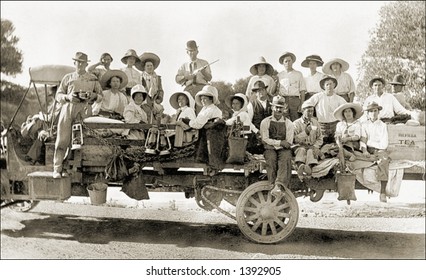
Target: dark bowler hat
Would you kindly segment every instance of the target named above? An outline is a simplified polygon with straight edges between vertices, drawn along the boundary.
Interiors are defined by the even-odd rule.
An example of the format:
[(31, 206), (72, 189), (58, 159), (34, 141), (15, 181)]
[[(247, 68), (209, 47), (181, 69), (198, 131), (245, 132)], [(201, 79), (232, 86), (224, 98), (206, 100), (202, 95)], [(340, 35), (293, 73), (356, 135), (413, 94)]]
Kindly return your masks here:
[(198, 48), (197, 43), (196, 45), (196, 41), (192, 40), (191, 40), (189, 41), (188, 41), (186, 45), (187, 45), (186, 50), (191, 50), (189, 51), (197, 50)]
[(77, 52), (75, 55), (74, 59), (73, 57), (72, 59), (76, 61), (85, 62), (89, 62), (87, 54), (81, 52)]
[(391, 86), (392, 85), (398, 85), (405, 86), (406, 84), (405, 85), (405, 80), (403, 76), (400, 74), (396, 74), (398, 75), (395, 75), (391, 83), (390, 81)]
[(307, 56), (306, 58), (301, 64), (302, 67), (309, 68), (309, 63), (310, 61), (314, 61), (317, 62), (317, 66), (322, 66), (324, 63), (319, 55), (309, 55), (311, 56)]
[(252, 90), (253, 91), (261, 89), (265, 89), (269, 87), (265, 85), (263, 81), (259, 80), (255, 82), (253, 87)]
[(378, 76), (374, 77), (374, 78), (370, 80), (369, 85), (369, 87), (372, 87), (373, 83), (378, 80), (382, 82), (383, 85), (387, 84), (386, 83), (384, 79), (381, 77)]
[(326, 76), (320, 80), (320, 86), (324, 91), (324, 84), (327, 80), (331, 80), (335, 83), (335, 87), (336, 89), (338, 82), (336, 81), (338, 80), (331, 76)]
[(374, 109), (378, 109), (379, 111), (382, 110), (382, 106), (381, 106), (377, 103), (373, 101), (372, 102), (368, 104), (365, 110), (366, 111), (370, 111)]

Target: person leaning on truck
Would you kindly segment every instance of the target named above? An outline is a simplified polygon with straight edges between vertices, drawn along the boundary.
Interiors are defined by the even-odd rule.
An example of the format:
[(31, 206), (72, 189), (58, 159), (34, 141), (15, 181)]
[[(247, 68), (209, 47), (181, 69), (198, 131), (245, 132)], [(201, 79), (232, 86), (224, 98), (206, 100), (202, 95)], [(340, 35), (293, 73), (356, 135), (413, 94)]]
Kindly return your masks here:
[(63, 163), (67, 150), (70, 146), (72, 129), (73, 122), (91, 115), (92, 111), (92, 103), (102, 101), (102, 89), (95, 75), (85, 72), (89, 62), (88, 57), (85, 53), (77, 52), (73, 58), (76, 71), (65, 75), (61, 82), (57, 92), (56, 99), (62, 106), (58, 120), (58, 126), (53, 163), (53, 178), (60, 178), (68, 175), (63, 168)]

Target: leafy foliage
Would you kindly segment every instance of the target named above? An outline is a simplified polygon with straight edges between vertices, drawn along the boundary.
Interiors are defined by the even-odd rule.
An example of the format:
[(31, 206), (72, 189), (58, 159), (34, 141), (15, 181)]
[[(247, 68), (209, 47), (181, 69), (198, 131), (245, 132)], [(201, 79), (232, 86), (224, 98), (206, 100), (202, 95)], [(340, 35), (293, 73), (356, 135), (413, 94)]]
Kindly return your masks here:
[[(396, 74), (401, 74), (405, 77), (406, 83), (406, 88), (410, 94), (407, 98), (413, 108), (424, 109), (425, 105), (424, 89), (425, 85), (425, 19), (425, 3), (422, 1), (397, 1), (384, 5), (379, 12), (380, 17), (380, 21), (377, 27), (371, 33), (371, 40), (367, 49), (363, 55), (360, 63), (358, 66), (358, 70), (360, 81), (357, 87), (361, 99), (365, 99), (371, 90), (368, 86), (369, 81), (375, 76), (382, 76), (387, 82), (391, 81)], [(386, 90), (390, 92), (390, 86), (388, 83)]]
[(15, 46), (19, 42), (19, 38), (12, 34), (15, 29), (12, 22), (5, 19), (1, 19), (1, 54), (0, 58), (1, 66), (1, 73), (8, 75), (14, 75), (22, 72), (23, 55), (21, 51)]

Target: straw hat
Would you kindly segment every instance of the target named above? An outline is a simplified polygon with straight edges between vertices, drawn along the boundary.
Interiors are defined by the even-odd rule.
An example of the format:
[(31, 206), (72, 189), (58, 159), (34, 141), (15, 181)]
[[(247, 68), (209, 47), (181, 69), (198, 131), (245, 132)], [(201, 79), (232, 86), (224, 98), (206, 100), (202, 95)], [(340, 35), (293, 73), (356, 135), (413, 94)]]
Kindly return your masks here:
[(137, 93), (142, 93), (144, 97), (144, 100), (146, 100), (148, 94), (144, 86), (143, 86), (139, 84), (138, 84), (134, 86), (133, 86), (131, 90), (131, 98), (134, 99), (134, 95)]
[(225, 100), (226, 105), (230, 108), (232, 109), (232, 101), (234, 98), (239, 99), (242, 101), (242, 107), (243, 108), (239, 109), (245, 111), (247, 107), (249, 102), (245, 94), (240, 93), (236, 93), (236, 94), (228, 96)]
[(139, 70), (144, 72), (145, 64), (147, 61), (151, 61), (153, 64), (155, 70), (159, 65), (160, 63), (160, 59), (156, 54), (148, 52), (145, 52), (139, 57), (140, 61), (141, 62), (135, 63), (135, 67)]
[(271, 76), (273, 74), (274, 70), (272, 65), (265, 61), (267, 60), (262, 56), (260, 58), (259, 56), (258, 62), (257, 62), (250, 67), (250, 73), (253, 75), (258, 75), (258, 73), (257, 66), (262, 64), (266, 65), (266, 74), (270, 75)]
[(195, 101), (197, 105), (202, 106), (203, 106), (201, 102), (201, 96), (209, 96), (213, 97), (213, 104), (218, 105), (216, 104), (220, 104), (220, 102), (218, 99), (218, 92), (216, 88), (210, 85), (207, 85), (203, 87), (202, 90), (198, 92), (195, 96)]
[(329, 80), (333, 80), (335, 84), (335, 88), (337, 87), (337, 83), (338, 85), (337, 79), (333, 78), (335, 77), (330, 76), (327, 76), (323, 77), (320, 81), (320, 86), (324, 91), (324, 85), (325, 81)]
[(369, 103), (364, 111), (370, 111), (374, 109), (378, 109), (379, 111), (383, 109), (383, 107), (379, 105), (379, 104), (374, 101), (370, 102), (372, 103)]
[(132, 49), (129, 49), (124, 55), (122, 59), (121, 60), (123, 64), (127, 64), (127, 58), (130, 57), (135, 57), (136, 61), (136, 62), (140, 62), (140, 60), (138, 56), (137, 55), (136, 51)]
[(195, 101), (191, 94), (189, 92), (185, 91), (180, 91), (182, 92), (176, 92), (172, 94), (169, 100), (170, 105), (175, 109), (177, 109), (179, 108), (178, 99), (179, 95), (183, 95), (182, 94), (186, 96), (189, 102), (188, 106), (193, 109), (194, 109), (195, 105)]
[(391, 86), (392, 85), (398, 85), (405, 86), (406, 84), (405, 85), (405, 80), (403, 76), (400, 74), (396, 74), (398, 75), (395, 75), (391, 83), (390, 81)]
[(325, 64), (322, 69), (323, 73), (330, 75), (334, 74), (333, 73), (331, 69), (331, 65), (335, 63), (339, 63), (341, 65), (341, 69), (343, 73), (349, 69), (349, 64), (345, 61), (339, 58), (335, 58), (325, 63)]
[(309, 57), (308, 55), (304, 61), (302, 61), (301, 66), (307, 68), (309, 68), (309, 63), (310, 61), (314, 61), (317, 62), (317, 66), (322, 66), (324, 63), (319, 55), (310, 55)]
[(373, 78), (369, 81), (369, 87), (371, 88), (374, 82), (378, 80), (379, 81), (381, 81), (384, 86), (386, 83), (384, 79), (381, 77), (377, 76)]
[(354, 119), (359, 119), (363, 114), (362, 106), (356, 103), (345, 103), (336, 108), (333, 113), (335, 118), (342, 121), (343, 119), (343, 111), (348, 108), (353, 108), (355, 111)]
[(296, 62), (296, 57), (293, 53), (289, 52), (284, 52), (279, 58), (279, 63), (282, 64), (283, 64), (283, 61), (284, 57), (289, 56), (292, 58), (294, 64), (295, 60)]
[(120, 87), (120, 89), (125, 87), (126, 86), (128, 82), (128, 78), (125, 72), (124, 72), (120, 70), (109, 70), (104, 74), (102, 76), (100, 82), (100, 84), (103, 90), (111, 88), (110, 87), (108, 84), (111, 78), (116, 76), (120, 78), (121, 81), (119, 89)]
[(90, 62), (90, 60), (88, 60), (88, 58), (87, 54), (81, 52), (77, 52), (75, 55), (74, 59), (73, 57), (72, 59), (76, 61), (85, 62)]
[(277, 95), (278, 96), (274, 96), (271, 103), (272, 106), (287, 108), (286, 107), (288, 108), (288, 104), (285, 101), (284, 97)]

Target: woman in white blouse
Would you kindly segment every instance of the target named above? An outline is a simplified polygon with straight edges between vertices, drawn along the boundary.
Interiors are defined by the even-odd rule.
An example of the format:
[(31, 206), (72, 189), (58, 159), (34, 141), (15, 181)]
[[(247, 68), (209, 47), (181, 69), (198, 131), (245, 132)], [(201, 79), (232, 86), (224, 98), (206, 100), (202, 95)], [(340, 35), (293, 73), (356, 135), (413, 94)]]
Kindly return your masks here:
[(198, 130), (192, 129), (189, 125), (184, 123), (182, 119), (190, 120), (195, 120), (196, 116), (194, 106), (195, 108), (195, 101), (191, 94), (186, 91), (173, 93), (169, 101), (172, 107), (177, 110), (174, 116), (174, 120), (176, 124), (174, 146), (179, 147), (185, 146), (185, 144), (193, 142), (196, 138), (198, 134)]

